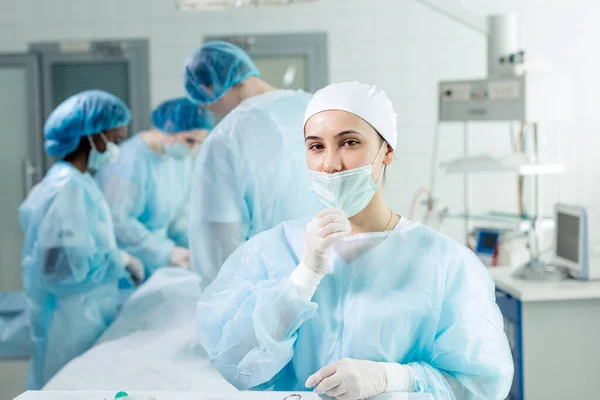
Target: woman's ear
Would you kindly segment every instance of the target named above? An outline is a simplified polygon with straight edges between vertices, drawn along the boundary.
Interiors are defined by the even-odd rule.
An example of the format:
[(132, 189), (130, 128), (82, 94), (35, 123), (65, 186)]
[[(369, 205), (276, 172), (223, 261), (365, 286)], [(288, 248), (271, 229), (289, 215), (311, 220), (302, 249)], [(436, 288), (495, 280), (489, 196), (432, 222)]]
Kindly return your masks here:
[[(97, 133), (98, 134), (94, 134), (90, 137), (97, 151), (101, 153), (103, 153), (106, 149), (106, 144), (101, 136), (101, 134)], [(90, 148), (91, 150), (91, 146), (90, 144)]]
[(383, 160), (383, 164), (386, 166), (389, 166), (394, 160), (394, 151), (389, 144), (386, 143), (386, 152)]

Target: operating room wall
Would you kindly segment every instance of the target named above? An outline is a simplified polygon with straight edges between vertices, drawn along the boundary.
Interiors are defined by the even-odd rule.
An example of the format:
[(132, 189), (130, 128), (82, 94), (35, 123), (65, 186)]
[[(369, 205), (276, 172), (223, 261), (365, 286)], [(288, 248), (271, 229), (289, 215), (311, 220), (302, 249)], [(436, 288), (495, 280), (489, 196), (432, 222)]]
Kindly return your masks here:
[[(484, 77), (486, 70), (486, 42), (483, 36), (411, 0), (325, 0), (304, 5), (207, 13), (186, 13), (175, 10), (174, 1), (154, 0), (105, 0), (101, 2), (88, 0), (1, 0), (0, 5), (0, 52), (25, 51), (29, 42), (85, 39), (148, 38), (150, 42), (151, 104), (156, 105), (165, 98), (182, 94), (181, 79), (182, 62), (188, 53), (201, 44), (204, 36), (234, 33), (279, 33), (324, 31), (328, 33), (330, 81), (357, 80), (378, 85), (388, 92), (398, 112), (400, 138), (396, 161), (387, 173), (386, 196), (394, 209), (405, 215), (409, 212), (412, 196), (418, 188), (429, 184), (433, 137), (437, 113), (437, 82), (441, 80)], [(576, 173), (565, 179), (549, 181), (550, 197), (575, 193), (589, 193), (592, 177), (596, 122), (592, 94), (587, 88), (592, 83), (594, 64), (600, 57), (589, 52), (595, 47), (594, 37), (584, 33), (596, 33), (592, 16), (598, 17), (595, 0), (563, 2), (557, 0), (495, 1), (463, 0), (464, 6), (481, 14), (515, 9), (521, 16), (523, 45), (529, 50), (548, 56), (570, 72), (576, 71), (580, 108), (577, 123), (568, 127), (568, 140), (561, 142), (562, 156)], [(511, 175), (472, 179), (471, 202), (482, 210), (489, 208), (513, 210), (515, 206), (515, 179)], [(507, 126), (473, 127), (471, 151), (493, 148), (495, 152), (509, 151)], [(441, 201), (455, 211), (462, 211), (463, 181), (461, 176), (446, 177), (440, 176), (436, 188)], [(440, 159), (458, 157), (463, 151), (462, 128), (455, 124), (442, 127), (439, 155)], [(595, 14), (584, 14), (584, 27), (570, 12), (572, 3), (578, 2), (594, 8)], [(446, 221), (441, 229), (457, 238), (463, 238), (462, 223)], [(545, 142), (551, 154), (554, 141)]]

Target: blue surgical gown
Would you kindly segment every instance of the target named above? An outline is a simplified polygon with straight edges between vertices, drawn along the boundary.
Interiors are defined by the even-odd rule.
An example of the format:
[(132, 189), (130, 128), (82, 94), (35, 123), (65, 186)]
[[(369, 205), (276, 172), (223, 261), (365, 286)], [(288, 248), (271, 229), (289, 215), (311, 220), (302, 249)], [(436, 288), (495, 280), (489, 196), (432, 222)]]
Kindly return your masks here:
[(117, 312), (119, 299), (118, 290), (118, 280), (125, 275), (122, 258), (116, 244), (110, 212), (102, 194), (93, 178), (87, 173), (82, 173), (68, 163), (59, 161), (50, 169), (45, 177), (32, 191), (19, 209), (20, 223), (26, 234), (22, 257), (24, 287), (31, 317), (33, 351), (27, 384), (28, 389), (39, 389), (61, 368), (72, 359), (89, 349), (112, 321)]
[(413, 391), (430, 393), (438, 400), (461, 398), (478, 399), (504, 399), (510, 389), (513, 373), (511, 352), (503, 328), (503, 320), (495, 301), (494, 284), (481, 262), (467, 249), (427, 227), (404, 220), (392, 232), (357, 235), (335, 245), (330, 256), (330, 269), (319, 285), (311, 302), (301, 298), (289, 278), (303, 255), (306, 220), (284, 223), (254, 238), (238, 249), (226, 262), (217, 278), (202, 294), (197, 311), (200, 339), (211, 360), (228, 381), (240, 389), (272, 389), (280, 391), (306, 390), (304, 384), (308, 377), (323, 367), (343, 358), (408, 364), (412, 372)]
[(222, 264), (234, 250), (251, 237), (284, 221), (313, 216), (323, 207), (311, 190), (306, 160), (303, 130), (303, 116), (311, 95), (303, 92), (283, 90), (277, 90), (253, 97), (246, 100), (224, 118), (211, 133), (203, 145), (196, 161), (193, 175), (190, 208), (190, 248), (192, 265), (201, 278), (201, 287), (206, 287), (216, 276)]
[(169, 264), (170, 254), (174, 246), (188, 247), (188, 232), (185, 212), (189, 197), (192, 163), (191, 158), (178, 159), (152, 151), (139, 133), (121, 144), (121, 151), (117, 161), (99, 172), (96, 177), (109, 205), (113, 218), (116, 238), (119, 248), (142, 261), (145, 266), (147, 277), (158, 268)]

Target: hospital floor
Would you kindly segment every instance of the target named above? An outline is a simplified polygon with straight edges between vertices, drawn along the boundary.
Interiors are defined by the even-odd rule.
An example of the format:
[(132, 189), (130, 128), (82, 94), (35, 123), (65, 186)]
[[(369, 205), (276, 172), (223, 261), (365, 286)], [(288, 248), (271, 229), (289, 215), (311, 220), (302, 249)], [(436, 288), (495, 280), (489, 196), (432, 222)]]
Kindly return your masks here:
[(0, 400), (12, 400), (17, 396), (24, 392), (25, 383), (28, 365), (28, 360), (14, 359), (0, 359)]

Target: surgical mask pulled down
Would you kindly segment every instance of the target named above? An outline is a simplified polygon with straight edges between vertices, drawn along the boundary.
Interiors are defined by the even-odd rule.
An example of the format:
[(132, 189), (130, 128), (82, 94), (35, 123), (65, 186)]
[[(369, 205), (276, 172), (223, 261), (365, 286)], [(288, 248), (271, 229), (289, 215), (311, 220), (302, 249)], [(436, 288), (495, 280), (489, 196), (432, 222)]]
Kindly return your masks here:
[(310, 171), (311, 183), (312, 190), (326, 207), (331, 208), (339, 209), (343, 211), (350, 217), (354, 216), (364, 209), (369, 203), (376, 192), (385, 168), (382, 167), (376, 182), (372, 179), (373, 166), (378, 159), (386, 145), (384, 142), (375, 159), (371, 164), (361, 167), (332, 174), (314, 171)]
[(88, 159), (88, 168), (94, 171), (98, 171), (107, 166), (113, 163), (118, 159), (120, 152), (119, 146), (114, 143), (107, 140), (104, 134), (101, 133), (100, 136), (106, 145), (106, 149), (103, 153), (99, 152), (90, 136), (87, 137), (92, 149), (90, 152)]

